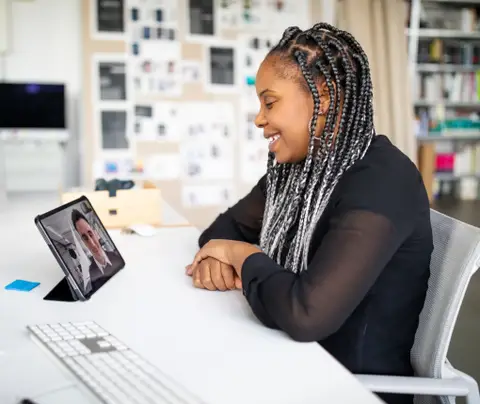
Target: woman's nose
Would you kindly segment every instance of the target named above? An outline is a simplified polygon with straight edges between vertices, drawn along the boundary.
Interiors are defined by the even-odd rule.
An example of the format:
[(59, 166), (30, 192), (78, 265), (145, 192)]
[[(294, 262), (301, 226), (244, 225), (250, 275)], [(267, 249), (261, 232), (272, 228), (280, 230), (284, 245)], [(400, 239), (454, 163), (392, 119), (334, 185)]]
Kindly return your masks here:
[(256, 116), (256, 117), (254, 121), (255, 125), (259, 128), (261, 128), (265, 127), (267, 122), (266, 121), (265, 117), (262, 111), (260, 111)]

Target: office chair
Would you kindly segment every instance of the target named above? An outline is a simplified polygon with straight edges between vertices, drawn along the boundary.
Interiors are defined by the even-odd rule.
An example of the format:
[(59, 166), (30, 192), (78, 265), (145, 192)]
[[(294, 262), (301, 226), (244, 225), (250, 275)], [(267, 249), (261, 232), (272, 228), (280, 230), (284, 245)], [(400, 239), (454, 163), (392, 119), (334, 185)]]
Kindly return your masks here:
[(411, 360), (416, 376), (412, 377), (369, 375), (356, 375), (368, 390), (378, 393), (414, 394), (416, 404), (438, 403), (452, 404), (456, 402), (455, 397), (465, 397), (467, 404), (480, 404), (480, 397), (477, 382), (470, 376), (454, 368), (448, 361), (446, 357), (455, 323), (468, 285), (472, 276), (480, 266), (480, 229), (442, 214), (432, 209), (431, 213), (434, 247), (430, 268), (431, 272), (425, 304), (420, 316), (420, 320), (411, 354)]

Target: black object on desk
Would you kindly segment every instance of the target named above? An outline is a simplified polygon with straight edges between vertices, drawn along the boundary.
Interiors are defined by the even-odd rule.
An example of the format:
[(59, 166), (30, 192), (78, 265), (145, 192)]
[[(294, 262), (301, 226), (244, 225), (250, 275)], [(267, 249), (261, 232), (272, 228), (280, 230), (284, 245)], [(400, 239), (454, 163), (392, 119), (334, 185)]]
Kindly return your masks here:
[(108, 191), (110, 197), (115, 197), (118, 190), (127, 190), (133, 188), (135, 184), (132, 180), (123, 180), (113, 179), (109, 181), (102, 178), (96, 180), (95, 191)]

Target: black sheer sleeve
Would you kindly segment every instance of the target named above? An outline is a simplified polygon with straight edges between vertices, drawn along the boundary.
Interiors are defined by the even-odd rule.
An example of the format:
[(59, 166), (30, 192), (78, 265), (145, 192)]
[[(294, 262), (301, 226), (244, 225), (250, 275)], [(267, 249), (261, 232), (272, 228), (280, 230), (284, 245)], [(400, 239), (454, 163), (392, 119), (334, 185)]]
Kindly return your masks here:
[(391, 185), (392, 193), (388, 189), (371, 194), (368, 186), (358, 194), (354, 192), (350, 195), (346, 195), (336, 207), (329, 219), (329, 229), (317, 247), (306, 271), (296, 274), (286, 270), (263, 253), (257, 253), (247, 258), (242, 267), (242, 281), (245, 295), (253, 311), (259, 320), (269, 327), (281, 329), (297, 341), (321, 341), (338, 330), (367, 294), (381, 272), (401, 245), (413, 231), (416, 216), (415, 203), (415, 189), (403, 189)]
[(231, 207), (217, 217), (209, 227), (202, 232), (199, 239), (199, 246), (201, 247), (207, 243), (210, 239), (225, 239), (242, 241), (254, 244), (258, 244), (262, 225), (266, 194), (266, 176), (263, 176), (248, 194)]

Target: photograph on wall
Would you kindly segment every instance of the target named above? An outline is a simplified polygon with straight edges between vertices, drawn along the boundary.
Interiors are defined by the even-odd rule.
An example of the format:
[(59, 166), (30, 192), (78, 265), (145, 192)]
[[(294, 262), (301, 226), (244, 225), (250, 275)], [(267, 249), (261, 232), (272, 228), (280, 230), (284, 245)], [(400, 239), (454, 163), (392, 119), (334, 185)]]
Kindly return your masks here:
[(100, 113), (100, 119), (101, 139), (102, 149), (107, 150), (111, 149), (116, 150), (128, 149), (129, 145), (127, 137), (127, 110), (102, 110)]
[(238, 71), (238, 51), (234, 45), (226, 44), (220, 44), (216, 45), (211, 45), (206, 47), (206, 55), (205, 62), (206, 66), (205, 71), (205, 91), (215, 93), (228, 93), (237, 92), (239, 87)]
[(106, 40), (109, 39), (116, 40), (123, 39), (125, 34), (125, 19), (124, 6), (125, 8), (124, 0), (90, 0), (91, 2), (90, 6), (92, 25), (92, 36), (96, 39), (102, 39)]
[(182, 142), (181, 147), (183, 173), (183, 177), (187, 180), (228, 180), (233, 179), (234, 173), (234, 151), (231, 141), (219, 141), (221, 140), (211, 141), (202, 139), (200, 140), (190, 140)]
[[(278, 40), (275, 36), (262, 33), (257, 33), (255, 34), (247, 34), (239, 35), (239, 56), (238, 58), (240, 67), (239, 71), (241, 86), (242, 103), (246, 105), (259, 105), (255, 87), (256, 75), (260, 65), (268, 53), (276, 44)], [(255, 106), (253, 110), (258, 109)]]
[(244, 118), (242, 133), (244, 137), (240, 139), (241, 143), (240, 148), (240, 174), (242, 182), (254, 184), (265, 174), (267, 169), (268, 149), (268, 142), (263, 135), (263, 129), (259, 128), (255, 125), (255, 121), (258, 111), (254, 111), (250, 109), (246, 109), (242, 114)]
[(128, 26), (129, 42), (131, 49), (131, 54), (135, 56), (139, 55), (144, 44), (149, 43), (156, 43), (160, 45), (165, 42), (178, 41), (178, 17), (177, 2), (173, 1), (143, 0), (144, 1), (131, 3), (128, 10)]
[(304, 30), (309, 28), (311, 24), (310, 17), (310, 1), (306, 0), (299, 1), (297, 0), (274, 0), (263, 3), (265, 19), (264, 17), (263, 23), (269, 27), (268, 34), (278, 36), (278, 41), (286, 27), (291, 26), (297, 26), (301, 29)]
[(145, 177), (150, 179), (155, 180), (169, 181), (176, 180), (180, 177), (181, 167), (181, 159), (179, 153), (166, 153), (164, 154), (158, 154), (150, 156), (145, 159)]
[(220, 185), (198, 184), (193, 185), (184, 185), (182, 189), (182, 203), (185, 208), (205, 208), (219, 206), (230, 206), (235, 199), (235, 195), (233, 187), (231, 184)]
[(95, 160), (93, 170), (95, 179), (103, 178), (106, 179), (113, 178), (124, 179), (128, 179), (142, 174), (144, 170), (142, 162), (136, 160), (130, 156), (126, 156), (122, 154), (121, 156), (103, 156)]
[(136, 140), (155, 140), (155, 131), (154, 108), (152, 104), (138, 104), (134, 106), (134, 132)]
[(143, 47), (143, 53), (140, 57), (130, 58), (131, 69), (133, 84), (133, 89), (137, 95), (143, 95), (170, 96), (177, 97), (181, 95), (183, 90), (182, 83), (181, 48), (178, 42), (160, 45), (151, 43)]
[(267, 10), (265, 4), (267, 0), (244, 0), (240, 2), (240, 25), (242, 29), (260, 29), (266, 27), (266, 14)]
[(220, 32), (238, 29), (240, 24), (241, 16), (241, 5), (242, 1), (236, 0), (220, 0), (217, 8), (218, 18), (218, 26)]
[(182, 139), (182, 127), (184, 120), (182, 119), (181, 112), (180, 103), (165, 101), (160, 101), (155, 103), (154, 118), (155, 116), (155, 140), (159, 141), (178, 142)]
[(100, 98), (101, 101), (127, 101), (126, 76), (126, 62), (117, 62), (101, 61), (98, 63), (98, 67)]
[(188, 19), (187, 24), (188, 29), (187, 36), (189, 40), (213, 38), (216, 34), (215, 5), (215, 0), (188, 0), (187, 5), (188, 9), (187, 14)]
[(228, 180), (234, 178), (235, 142), (235, 113), (233, 105), (227, 102), (191, 102), (182, 104), (183, 130), (183, 135), (180, 150), (182, 157), (182, 169), (183, 177), (188, 180), (214, 180), (223, 179)]
[(155, 103), (145, 104), (137, 104), (134, 108), (134, 127), (135, 139), (139, 141), (158, 141), (179, 142), (182, 133), (180, 111), (179, 104), (174, 102), (160, 101)]
[(196, 83), (201, 81), (202, 77), (202, 66), (200, 61), (194, 60), (181, 60), (181, 69), (182, 81), (184, 84), (191, 83)]

